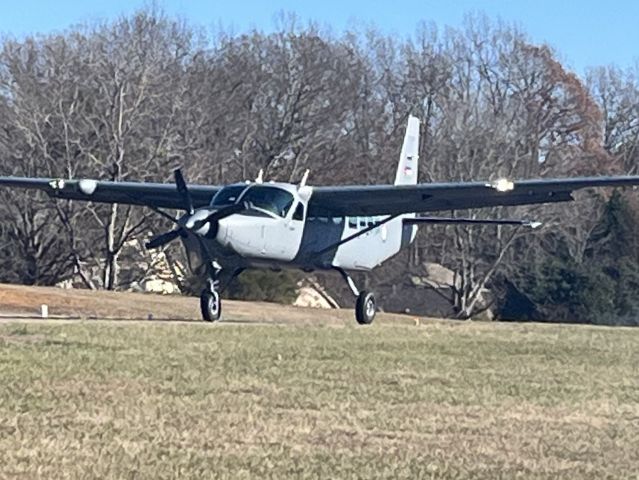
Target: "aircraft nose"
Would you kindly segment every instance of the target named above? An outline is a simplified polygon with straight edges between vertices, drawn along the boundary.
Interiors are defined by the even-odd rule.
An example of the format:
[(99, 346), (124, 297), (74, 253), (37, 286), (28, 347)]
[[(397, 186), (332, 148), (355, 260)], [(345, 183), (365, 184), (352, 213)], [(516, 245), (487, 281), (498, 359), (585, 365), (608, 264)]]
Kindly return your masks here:
[(227, 245), (230, 239), (229, 240), (230, 225), (232, 221), (230, 216), (219, 220), (218, 223), (218, 228), (216, 236), (216, 241), (223, 245)]

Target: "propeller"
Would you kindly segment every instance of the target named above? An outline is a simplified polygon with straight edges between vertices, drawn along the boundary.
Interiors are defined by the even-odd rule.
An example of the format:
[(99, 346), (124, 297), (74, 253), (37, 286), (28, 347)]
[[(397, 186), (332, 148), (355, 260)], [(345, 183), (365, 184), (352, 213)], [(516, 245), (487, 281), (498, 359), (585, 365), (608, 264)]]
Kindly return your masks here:
[(188, 231), (196, 233), (201, 229), (208, 224), (209, 228), (205, 235), (209, 237), (216, 237), (220, 220), (229, 216), (240, 212), (248, 207), (244, 204), (234, 204), (215, 211), (203, 218), (192, 220), (192, 218), (196, 213), (193, 205), (192, 198), (180, 168), (173, 171), (174, 173), (176, 188), (180, 195), (185, 209), (188, 213), (178, 221), (163, 211), (156, 208), (152, 209), (178, 225), (179, 228), (157, 235), (144, 245), (148, 249), (154, 249), (159, 248), (169, 243), (180, 236), (185, 237)]
[(180, 168), (174, 170), (175, 183), (179, 193), (182, 198), (183, 204), (185, 208), (189, 215), (193, 215), (194, 211), (192, 199), (188, 190), (188, 188)]

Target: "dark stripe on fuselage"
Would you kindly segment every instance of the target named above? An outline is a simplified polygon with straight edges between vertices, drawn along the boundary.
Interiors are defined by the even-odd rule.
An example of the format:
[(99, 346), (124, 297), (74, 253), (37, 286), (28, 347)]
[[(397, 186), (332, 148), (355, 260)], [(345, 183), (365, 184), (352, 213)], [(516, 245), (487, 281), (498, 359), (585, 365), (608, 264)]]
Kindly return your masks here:
[(330, 267), (337, 251), (337, 247), (327, 251), (318, 257), (316, 253), (340, 241), (342, 237), (345, 226), (344, 218), (327, 218), (309, 217), (306, 221), (303, 235), (298, 253), (293, 261), (293, 263), (310, 267), (326, 268)]

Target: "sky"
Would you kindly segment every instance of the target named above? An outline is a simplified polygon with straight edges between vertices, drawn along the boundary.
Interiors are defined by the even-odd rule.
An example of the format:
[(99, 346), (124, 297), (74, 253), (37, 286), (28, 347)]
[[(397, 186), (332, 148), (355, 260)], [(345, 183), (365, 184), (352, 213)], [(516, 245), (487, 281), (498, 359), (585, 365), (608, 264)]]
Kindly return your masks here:
[[(420, 22), (433, 22), (440, 28), (446, 26), (459, 27), (467, 13), (484, 13), (490, 18), (516, 24), (536, 43), (547, 43), (556, 50), (562, 63), (582, 75), (587, 67), (614, 64), (623, 68), (633, 66), (639, 58), (639, 0), (623, 0), (406, 0), (377, 1), (373, 0), (268, 0), (155, 0), (154, 4), (170, 14), (180, 16), (195, 25), (207, 28), (223, 26), (237, 33), (252, 28), (268, 31), (275, 29), (277, 16), (282, 12), (292, 12), (303, 20), (312, 20), (329, 27), (337, 33), (356, 23), (372, 24), (388, 34), (405, 36), (413, 33)], [(20, 38), (29, 34), (59, 32), (72, 25), (117, 17), (152, 4), (147, 0), (114, 0), (100, 1), (78, 0), (0, 0), (0, 34)]]

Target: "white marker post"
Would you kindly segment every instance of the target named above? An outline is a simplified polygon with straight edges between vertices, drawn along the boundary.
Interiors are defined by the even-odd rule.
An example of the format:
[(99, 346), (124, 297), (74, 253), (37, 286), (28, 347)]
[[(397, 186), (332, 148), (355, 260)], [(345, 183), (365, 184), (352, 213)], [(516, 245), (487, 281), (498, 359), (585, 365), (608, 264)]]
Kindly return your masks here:
[(45, 319), (48, 318), (49, 313), (47, 304), (42, 304), (41, 307), (41, 318)]

